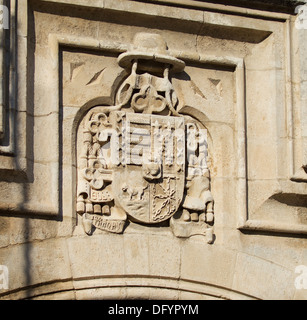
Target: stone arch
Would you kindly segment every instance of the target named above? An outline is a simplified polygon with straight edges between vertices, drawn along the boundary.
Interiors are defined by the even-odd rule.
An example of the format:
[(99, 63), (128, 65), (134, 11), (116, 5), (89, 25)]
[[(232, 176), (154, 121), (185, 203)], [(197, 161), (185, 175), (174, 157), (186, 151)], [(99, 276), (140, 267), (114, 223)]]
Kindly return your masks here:
[(122, 275), (115, 276), (107, 277), (100, 276), (87, 278), (87, 277), (76, 279), (70, 279), (66, 281), (54, 281), (50, 283), (39, 284), (32, 288), (23, 288), (15, 295), (21, 298), (44, 300), (124, 300), (218, 300), (259, 300), (259, 298), (246, 293), (208, 283), (204, 283), (187, 280), (180, 280), (171, 278), (151, 277), (147, 275), (128, 276)]

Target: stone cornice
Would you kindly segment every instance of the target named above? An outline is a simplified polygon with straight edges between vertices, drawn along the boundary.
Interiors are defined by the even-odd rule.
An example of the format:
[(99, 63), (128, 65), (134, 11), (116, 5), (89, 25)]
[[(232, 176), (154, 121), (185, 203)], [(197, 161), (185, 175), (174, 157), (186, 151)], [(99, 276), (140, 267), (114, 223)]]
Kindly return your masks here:
[(134, 0), (132, 1), (148, 2), (161, 4), (165, 4), (177, 6), (188, 7), (202, 7), (206, 3), (213, 4), (217, 4), (221, 5), (238, 7), (252, 9), (275, 12), (289, 13), (294, 14), (295, 12), (295, 8), (299, 5), (306, 4), (307, 2), (306, 0), (205, 0), (149, 0), (145, 1), (141, 0)]

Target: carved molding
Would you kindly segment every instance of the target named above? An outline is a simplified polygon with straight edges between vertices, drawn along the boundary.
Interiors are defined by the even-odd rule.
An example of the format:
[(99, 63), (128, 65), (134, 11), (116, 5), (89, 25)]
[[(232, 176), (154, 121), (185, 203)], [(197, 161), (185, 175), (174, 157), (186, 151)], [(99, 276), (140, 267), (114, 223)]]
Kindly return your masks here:
[[(237, 109), (236, 113), (238, 116), (236, 120), (237, 141), (238, 145), (236, 158), (240, 161), (240, 166), (238, 166), (238, 183), (237, 185), (239, 197), (237, 203), (238, 214), (240, 219), (245, 221), (247, 220), (246, 187), (247, 182), (246, 171), (246, 143), (245, 120), (245, 68), (243, 59), (235, 57), (219, 57), (208, 54), (199, 54), (170, 50), (169, 55), (187, 62), (194, 62), (219, 66), (229, 67), (235, 69), (236, 80), (235, 85), (238, 97), (236, 105)], [(110, 41), (101, 41), (89, 38), (78, 38), (67, 35), (49, 34), (49, 42), (50, 54), (54, 63), (52, 68), (53, 72), (53, 78), (58, 79), (54, 82), (55, 86), (53, 90), (58, 93), (58, 87), (57, 85), (59, 75), (57, 71), (59, 67), (58, 65), (59, 61), (58, 59), (60, 46), (62, 45), (87, 49), (97, 49), (103, 52), (111, 52), (120, 54), (124, 53), (130, 49), (126, 45)], [(186, 113), (185, 107), (183, 112), (196, 118), (200, 115), (189, 112)], [(55, 102), (57, 99), (57, 95), (54, 96)]]
[[(142, 2), (141, 7), (138, 3), (134, 4), (133, 1), (125, 1), (121, 0), (116, 2), (112, 0), (93, 0), (90, 6), (99, 9), (106, 9), (118, 11), (131, 12), (137, 11), (149, 15), (169, 16), (168, 10), (162, 11), (160, 9), (156, 4), (160, 5), (171, 5), (180, 9), (177, 13), (179, 14), (178, 18), (182, 18), (181, 13), (182, 10), (189, 10), (191, 13), (191, 9), (196, 12), (200, 9), (205, 13), (205, 11), (212, 12), (234, 13), (235, 14), (254, 17), (262, 17), (271, 19), (282, 20), (284, 21), (289, 18), (291, 13), (293, 13), (293, 9), (289, 12), (270, 11), (260, 10), (256, 7), (250, 6), (251, 8), (235, 6), (230, 3), (225, 4), (221, 3), (214, 3), (198, 0), (152, 0), (148, 1), (142, 0), (136, 0), (136, 2)], [(71, 0), (39, 0), (42, 2), (49, 2), (69, 4), (74, 6), (87, 7), (89, 6), (87, 2), (80, 1), (77, 3)]]
[[(223, 286), (217, 285), (214, 283), (204, 283), (187, 279), (174, 279), (174, 277), (159, 276), (134, 274), (133, 277), (123, 275), (103, 276), (96, 276), (74, 279), (71, 281), (66, 281), (63, 285), (63, 280), (53, 281), (51, 287), (50, 283), (40, 283), (33, 288), (30, 296), (28, 288), (20, 288), (13, 293), (5, 294), (4, 297), (11, 300), (16, 299), (30, 299), (34, 296), (36, 299), (50, 297), (54, 300), (60, 300), (69, 298), (73, 300), (76, 299), (76, 287), (83, 300), (90, 299), (105, 299), (105, 297), (113, 299), (162, 299), (171, 300), (184, 294), (188, 294), (189, 299), (193, 297), (200, 300), (207, 296), (211, 298), (230, 300), (258, 300), (261, 298)], [(139, 291), (140, 282), (142, 285), (142, 292)], [(129, 294), (123, 289), (129, 287)]]

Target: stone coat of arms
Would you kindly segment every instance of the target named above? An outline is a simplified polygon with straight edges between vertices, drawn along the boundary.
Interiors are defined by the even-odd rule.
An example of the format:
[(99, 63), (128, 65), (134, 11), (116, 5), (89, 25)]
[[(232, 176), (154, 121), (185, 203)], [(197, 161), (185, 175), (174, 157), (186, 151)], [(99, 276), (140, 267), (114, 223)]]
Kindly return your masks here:
[(122, 233), (129, 222), (140, 223), (145, 225), (168, 223), (177, 237), (189, 237), (197, 234), (206, 235), (209, 243), (213, 243), (214, 202), (210, 189), (210, 176), (207, 164), (207, 139), (205, 126), (194, 118), (180, 114), (177, 110), (178, 98), (170, 79), (170, 74), (183, 71), (186, 63), (168, 54), (166, 43), (160, 35), (155, 34), (139, 33), (135, 37), (131, 51), (121, 54), (118, 59), (119, 65), (129, 71), (128, 75), (117, 90), (116, 102), (115, 106), (95, 106), (85, 116), (80, 125), (82, 146), (78, 152), (78, 167), (77, 212), (82, 218), (85, 232), (90, 235), (96, 228), (115, 233)]

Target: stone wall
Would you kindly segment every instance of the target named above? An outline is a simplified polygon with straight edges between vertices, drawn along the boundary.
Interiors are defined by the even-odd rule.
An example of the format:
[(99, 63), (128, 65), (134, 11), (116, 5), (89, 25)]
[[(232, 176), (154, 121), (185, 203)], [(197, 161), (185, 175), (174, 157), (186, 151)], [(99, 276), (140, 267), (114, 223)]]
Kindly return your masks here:
[[(10, 27), (2, 30), (2, 71), (0, 116), (0, 299), (134, 299), (306, 299), (307, 236), (307, 62), (307, 28), (303, 13), (294, 8), (305, 1), (262, 1), (271, 4), (262, 6), (260, 1), (235, 1), (195, 1), (63, 0), (2, 1), (10, 12)], [(170, 148), (162, 134), (161, 163), (156, 161), (150, 148), (148, 162), (138, 164), (123, 160), (127, 142), (128, 123), (146, 132), (139, 141), (139, 145), (147, 135), (151, 142), (163, 132), (177, 132)], [(121, 159), (107, 162), (114, 150)], [(143, 161), (143, 149), (135, 149)], [(206, 133), (205, 139), (201, 139), (201, 131)], [(175, 163), (167, 164), (169, 156)]]

